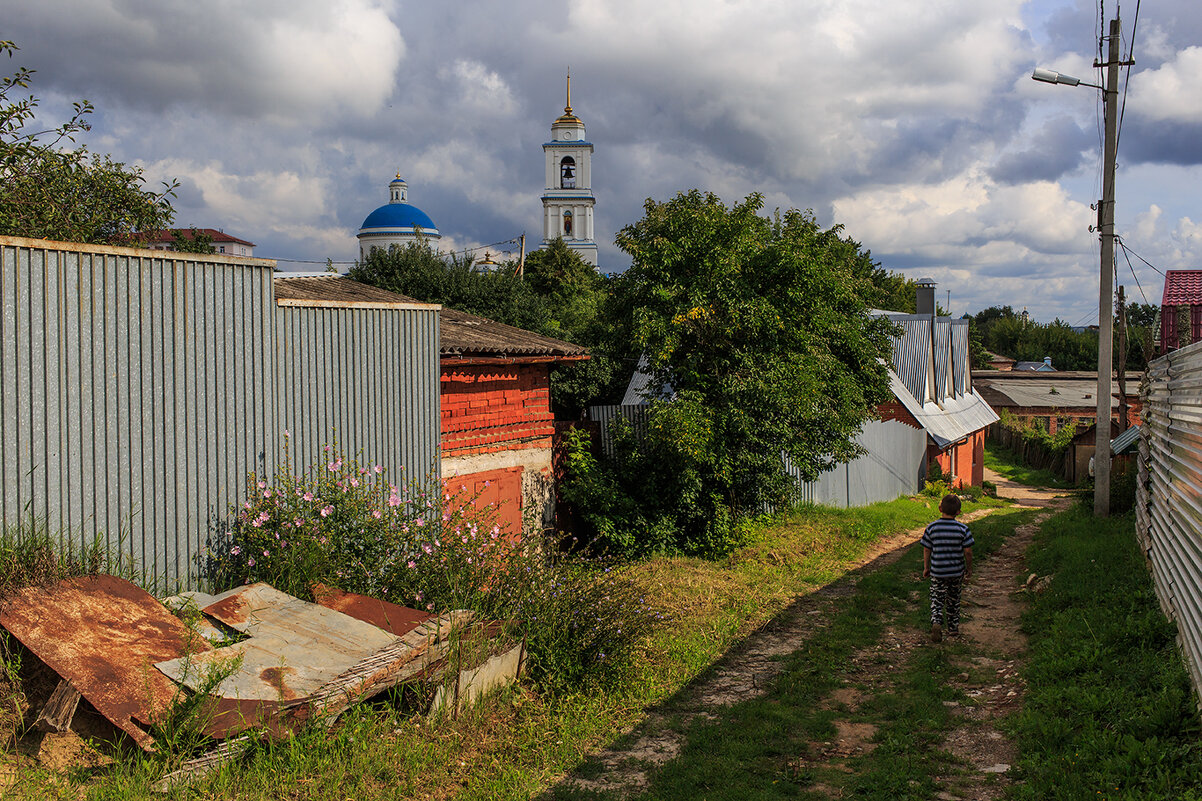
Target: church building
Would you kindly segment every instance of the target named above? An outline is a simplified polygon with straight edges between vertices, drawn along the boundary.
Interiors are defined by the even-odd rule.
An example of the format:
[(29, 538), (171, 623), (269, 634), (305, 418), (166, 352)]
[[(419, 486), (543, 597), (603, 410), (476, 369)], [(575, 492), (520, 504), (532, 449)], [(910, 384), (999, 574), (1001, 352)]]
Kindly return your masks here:
[(566, 244), (592, 266), (598, 266), (598, 249), (594, 234), (594, 199), (591, 188), (591, 157), (594, 145), (587, 141), (584, 123), (572, 113), (569, 75), (564, 113), (555, 120), (551, 127), (551, 140), (543, 145), (546, 169), (545, 191), (542, 200), (544, 211), (544, 233), (542, 247), (546, 247), (558, 237), (562, 237)]
[(391, 245), (403, 246), (424, 239), (433, 245), (442, 237), (429, 216), (419, 208), (409, 203), (407, 184), (398, 174), (389, 184), (389, 202), (370, 213), (364, 221), (358, 233), (361, 259), (365, 259), (372, 250), (377, 248), (387, 251)]

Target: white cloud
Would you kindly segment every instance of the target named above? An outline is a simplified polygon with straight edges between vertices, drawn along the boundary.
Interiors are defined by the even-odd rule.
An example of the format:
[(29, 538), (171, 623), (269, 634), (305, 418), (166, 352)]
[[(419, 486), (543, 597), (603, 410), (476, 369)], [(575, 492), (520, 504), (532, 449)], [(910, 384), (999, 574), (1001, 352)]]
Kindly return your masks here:
[(1158, 68), (1139, 72), (1132, 76), (1129, 94), (1130, 109), (1154, 120), (1166, 120), (1196, 123), (1202, 122), (1202, 83), (1198, 80), (1202, 72), (1202, 47), (1192, 46), (1179, 51), (1169, 60)]

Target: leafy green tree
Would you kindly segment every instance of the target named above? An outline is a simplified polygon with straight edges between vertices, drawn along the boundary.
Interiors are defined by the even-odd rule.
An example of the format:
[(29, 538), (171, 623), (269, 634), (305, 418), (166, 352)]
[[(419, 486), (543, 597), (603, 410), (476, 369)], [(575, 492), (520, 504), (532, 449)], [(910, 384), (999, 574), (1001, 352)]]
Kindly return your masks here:
[(714, 552), (730, 545), (732, 522), (790, 494), (782, 453), (808, 480), (859, 453), (853, 437), (890, 391), (884, 361), (891, 352), (892, 324), (868, 314), (865, 299), (872, 290), (869, 256), (838, 227), (822, 231), (811, 214), (792, 209), (769, 220), (761, 216), (762, 196), (754, 194), (728, 209), (716, 195), (693, 190), (663, 203), (647, 200), (644, 219), (619, 231), (616, 243), (632, 258), (632, 266), (614, 280), (606, 318), (617, 334), (647, 356), (653, 396), (646, 436), (638, 443), (634, 466), (620, 469), (628, 491), (641, 499), (639, 506), (659, 505), (658, 540), (671, 528), (675, 545), (689, 551)]
[(373, 249), (363, 261), (355, 265), (348, 273), (349, 278), (412, 297), (422, 301), (436, 303), (536, 332), (542, 333), (551, 327), (551, 317), (546, 300), (537, 294), (530, 285), (520, 280), (507, 270), (483, 271), (474, 268), (472, 257), (444, 256), (423, 241), (392, 247), (387, 250)]
[(1160, 307), (1153, 304), (1144, 304), (1132, 302), (1127, 304), (1126, 315), (1128, 342), (1128, 357), (1126, 366), (1128, 370), (1141, 371), (1146, 370), (1149, 362), (1155, 355), (1156, 342), (1154, 337), (1156, 321)]
[(172, 249), (178, 252), (209, 254), (217, 252), (213, 242), (213, 237), (209, 234), (191, 225), (189, 233), (185, 234), (182, 229), (175, 229), (172, 233), (173, 238)]
[[(174, 213), (170, 203), (176, 184), (165, 184), (160, 192), (146, 191), (142, 168), (114, 161), (109, 156), (90, 153), (85, 147), (74, 147), (76, 135), (89, 129), (87, 118), (94, 108), (86, 101), (75, 102), (73, 116), (58, 127), (42, 130), (26, 130), (35, 120), (38, 101), (34, 96), (21, 96), (29, 86), (34, 71), (21, 67), (12, 75), (0, 78), (0, 234), (90, 243), (137, 243), (139, 231), (156, 231), (169, 226)], [(7, 53), (10, 59), (18, 48), (12, 41), (0, 41), (0, 53)]]

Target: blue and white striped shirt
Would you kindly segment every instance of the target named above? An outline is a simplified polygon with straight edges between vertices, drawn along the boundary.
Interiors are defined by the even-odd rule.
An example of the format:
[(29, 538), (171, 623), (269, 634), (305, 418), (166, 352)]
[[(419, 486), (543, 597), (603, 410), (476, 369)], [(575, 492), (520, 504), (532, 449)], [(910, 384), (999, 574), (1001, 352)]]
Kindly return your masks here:
[(922, 546), (931, 550), (930, 573), (933, 578), (952, 578), (961, 576), (965, 570), (964, 549), (974, 545), (974, 539), (967, 526), (955, 519), (941, 518), (927, 525), (920, 542)]

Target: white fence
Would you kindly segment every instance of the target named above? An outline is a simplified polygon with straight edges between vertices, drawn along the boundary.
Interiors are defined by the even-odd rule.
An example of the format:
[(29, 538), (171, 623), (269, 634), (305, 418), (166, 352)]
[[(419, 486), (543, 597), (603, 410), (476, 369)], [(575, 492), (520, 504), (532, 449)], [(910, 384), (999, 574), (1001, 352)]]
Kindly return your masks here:
[(1136, 535), (1150, 562), (1156, 591), (1166, 613), (1176, 621), (1195, 689), (1202, 691), (1202, 502), (1202, 342), (1170, 353), (1150, 364), (1143, 413), (1143, 435), (1140, 441), (1136, 505)]

